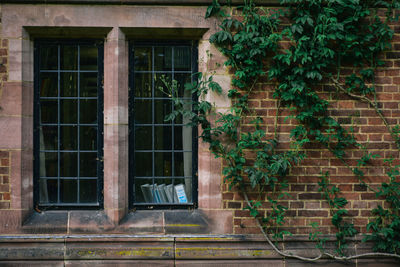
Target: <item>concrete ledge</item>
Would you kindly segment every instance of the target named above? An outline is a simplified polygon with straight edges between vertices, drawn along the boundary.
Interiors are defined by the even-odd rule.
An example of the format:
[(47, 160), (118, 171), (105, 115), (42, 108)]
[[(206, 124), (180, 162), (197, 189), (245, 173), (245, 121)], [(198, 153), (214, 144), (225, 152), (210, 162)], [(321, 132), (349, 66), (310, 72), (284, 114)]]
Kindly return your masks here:
[(232, 212), (224, 210), (142, 210), (127, 213), (125, 217), (118, 223), (114, 223), (107, 215), (104, 210), (83, 210), (85, 211), (49, 210), (51, 211), (33, 212), (22, 224), (22, 226), (14, 226), (18, 233), (27, 234), (45, 234), (50, 235), (59, 234), (129, 234), (127, 235), (137, 234), (141, 236), (146, 235), (183, 235), (200, 234), (204, 235), (221, 234), (232, 234)]
[[(236, 235), (214, 236), (208, 235), (164, 236), (110, 235), (68, 235), (62, 236), (56, 235), (50, 236), (46, 235), (28, 236), (0, 236), (0, 266), (19, 266), (23, 264), (31, 266), (40, 262), (42, 266), (129, 266), (222, 266), (226, 267), (237, 266), (327, 266), (331, 267), (342, 266), (381, 266), (390, 267), (399, 266), (400, 261), (388, 258), (364, 258), (346, 262), (333, 261), (328, 259), (323, 259), (315, 263), (305, 262), (281, 257), (262, 239)], [(315, 250), (310, 242), (296, 241), (284, 244), (296, 249), (297, 254), (309, 256), (309, 250)]]

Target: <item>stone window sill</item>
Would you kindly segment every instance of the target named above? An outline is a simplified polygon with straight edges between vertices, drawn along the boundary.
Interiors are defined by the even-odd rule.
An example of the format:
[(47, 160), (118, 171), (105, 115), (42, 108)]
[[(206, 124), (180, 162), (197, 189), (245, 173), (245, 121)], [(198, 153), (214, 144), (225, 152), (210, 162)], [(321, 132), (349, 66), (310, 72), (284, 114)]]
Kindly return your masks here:
[(83, 210), (81, 211), (45, 211), (41, 213), (34, 212), (23, 224), (21, 229), (23, 233), (30, 234), (94, 234), (98, 233), (107, 234), (111, 233), (126, 234), (149, 235), (164, 235), (205, 234), (232, 234), (232, 211), (192, 210), (166, 210), (140, 210), (128, 213), (120, 222), (118, 225), (114, 225), (107, 216), (104, 211), (92, 210)]

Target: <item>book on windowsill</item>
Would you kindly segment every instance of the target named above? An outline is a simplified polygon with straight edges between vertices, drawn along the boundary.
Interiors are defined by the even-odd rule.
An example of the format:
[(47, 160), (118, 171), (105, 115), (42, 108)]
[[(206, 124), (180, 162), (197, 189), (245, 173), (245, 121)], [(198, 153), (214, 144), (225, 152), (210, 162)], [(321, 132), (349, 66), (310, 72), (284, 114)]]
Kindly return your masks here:
[(141, 185), (141, 188), (142, 192), (145, 202), (149, 203), (152, 202), (153, 202), (153, 196), (152, 187), (154, 186), (147, 184), (143, 184), (145, 185)]
[(174, 188), (175, 187), (171, 184), (167, 184), (169, 185), (166, 185), (164, 189), (165, 189), (165, 192), (169, 203), (177, 203), (178, 201)]
[(185, 192), (185, 188), (183, 184), (179, 184), (175, 186), (175, 189), (179, 204), (180, 203), (188, 203), (187, 197)]
[(159, 203), (169, 203), (165, 190), (165, 184), (163, 184), (159, 185), (156, 189), (158, 191), (160, 198), (161, 202)]

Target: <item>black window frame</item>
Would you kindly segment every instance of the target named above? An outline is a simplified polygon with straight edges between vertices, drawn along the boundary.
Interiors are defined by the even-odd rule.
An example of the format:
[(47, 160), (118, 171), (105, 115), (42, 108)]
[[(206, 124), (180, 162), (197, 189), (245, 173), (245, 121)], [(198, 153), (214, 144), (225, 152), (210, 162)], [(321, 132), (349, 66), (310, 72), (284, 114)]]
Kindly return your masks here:
[[(36, 211), (45, 210), (96, 210), (104, 208), (104, 196), (103, 192), (104, 184), (104, 166), (103, 162), (104, 152), (103, 153), (104, 145), (104, 86), (104, 40), (96, 39), (34, 39), (34, 91), (33, 142), (33, 174), (34, 188), (33, 193), (34, 207)], [(40, 45), (53, 45), (94, 45), (98, 48), (97, 69), (98, 76), (97, 79), (97, 152), (97, 192), (97, 203), (50, 203), (44, 204), (40, 203), (40, 186), (39, 182), (40, 178), (40, 120), (39, 116), (40, 112)], [(79, 88), (79, 75), (83, 71), (77, 70), (78, 83), (77, 85)], [(78, 167), (77, 181), (77, 188), (79, 185), (79, 169)], [(60, 66), (60, 62), (58, 65), (57, 72), (61, 73)], [(78, 92), (77, 99), (85, 99), (85, 97), (81, 97)], [(58, 61), (59, 63), (61, 58), (60, 52), (58, 52)], [(60, 174), (55, 178), (60, 182)], [(60, 84), (60, 75), (58, 75), (58, 84)], [(60, 127), (60, 121), (57, 121), (57, 127)], [(78, 147), (78, 154), (82, 153)], [(58, 191), (61, 185), (58, 182)], [(60, 99), (59, 93), (56, 99)], [(57, 152), (61, 151), (58, 146)], [(78, 56), (78, 66), (79, 64), (79, 54)], [(57, 138), (59, 143), (60, 136)], [(78, 139), (80, 138), (78, 130)], [(81, 125), (78, 121), (77, 125)], [(58, 195), (58, 200), (61, 198)], [(78, 160), (79, 163), (79, 155)]]
[[(198, 134), (197, 127), (193, 127), (192, 132), (192, 203), (175, 203), (171, 204), (159, 203), (139, 203), (135, 202), (135, 168), (134, 170), (135, 162), (134, 157), (135, 153), (134, 134), (133, 130), (135, 113), (134, 106), (135, 95), (134, 97), (135, 82), (134, 78), (135, 74), (134, 67), (134, 46), (190, 46), (192, 51), (191, 56), (192, 81), (197, 80), (198, 64), (198, 41), (194, 40), (130, 40), (129, 45), (129, 122), (129, 166), (128, 170), (129, 174), (129, 210), (146, 210), (185, 209), (194, 209), (198, 207)], [(193, 93), (192, 98), (193, 102), (197, 100), (197, 95)], [(153, 180), (155, 179), (153, 173)]]

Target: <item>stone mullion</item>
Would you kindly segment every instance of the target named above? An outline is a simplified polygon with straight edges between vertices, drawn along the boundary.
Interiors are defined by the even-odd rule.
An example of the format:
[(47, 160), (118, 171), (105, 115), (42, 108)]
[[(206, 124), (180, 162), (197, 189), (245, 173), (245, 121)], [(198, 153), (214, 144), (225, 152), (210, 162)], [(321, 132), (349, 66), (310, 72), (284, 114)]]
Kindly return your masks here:
[(124, 35), (119, 28), (114, 28), (109, 34), (105, 42), (104, 73), (104, 191), (104, 208), (105, 212), (112, 222), (116, 224), (123, 218), (128, 209), (128, 46)]

